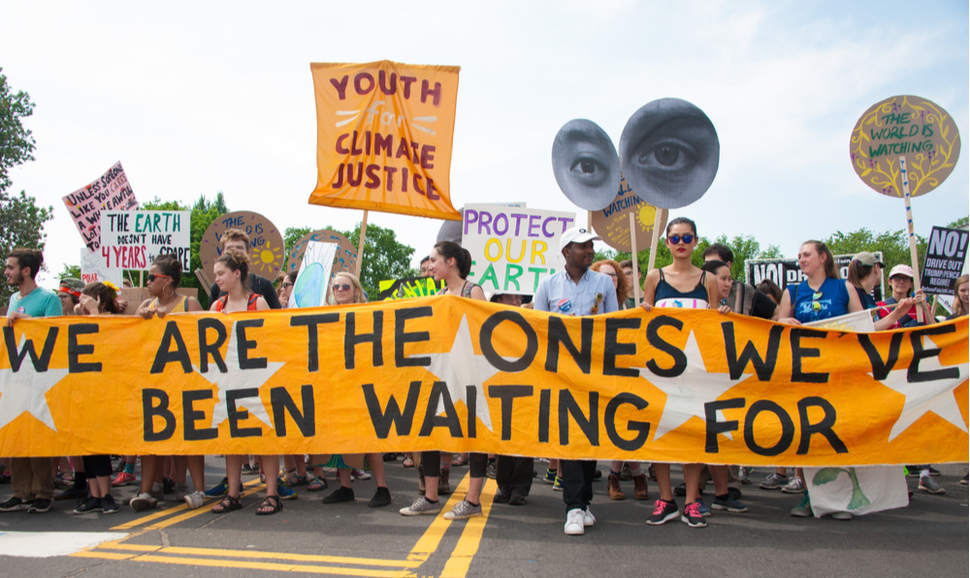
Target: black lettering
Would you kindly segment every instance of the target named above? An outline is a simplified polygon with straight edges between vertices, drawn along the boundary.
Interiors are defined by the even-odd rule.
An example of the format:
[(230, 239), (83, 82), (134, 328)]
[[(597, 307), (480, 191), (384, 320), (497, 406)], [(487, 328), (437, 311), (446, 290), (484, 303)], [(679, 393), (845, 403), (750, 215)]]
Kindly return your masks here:
[(551, 315), (548, 320), (547, 354), (545, 368), (546, 372), (558, 373), (560, 346), (563, 345), (583, 374), (590, 374), (591, 368), (592, 339), (593, 333), (593, 318), (581, 318), (580, 348), (576, 347), (574, 342), (568, 332), (562, 319)]
[(640, 449), (649, 437), (650, 422), (632, 421), (627, 421), (627, 429), (638, 433), (633, 439), (626, 439), (620, 436), (616, 428), (616, 412), (622, 404), (629, 404), (642, 411), (649, 405), (647, 401), (632, 393), (624, 392), (612, 398), (606, 407), (604, 418), (604, 425), (609, 439), (618, 449), (633, 451)]
[(477, 437), (477, 386), (473, 385), (468, 385), (466, 388), (466, 396), (465, 398), (467, 414), (467, 424), (468, 438), (472, 439)]
[(4, 339), (11, 368), (14, 373), (18, 373), (25, 357), (29, 355), (35, 372), (42, 373), (48, 370), (51, 357), (59, 330), (59, 327), (50, 327), (40, 357), (36, 354), (32, 339), (24, 340), (23, 348), (18, 353), (13, 327), (3, 326)]
[(616, 357), (622, 355), (636, 355), (636, 343), (622, 343), (617, 341), (618, 333), (620, 329), (639, 329), (641, 324), (640, 318), (607, 318), (606, 323), (603, 374), (611, 376), (639, 377), (639, 371), (631, 368), (616, 368)]
[(792, 328), (790, 338), (792, 354), (792, 382), (813, 383), (828, 383), (829, 377), (829, 373), (825, 372), (802, 372), (802, 358), (816, 358), (820, 357), (820, 350), (816, 348), (806, 348), (801, 346), (800, 342), (802, 338), (817, 339), (825, 339), (826, 333), (821, 331), (809, 329), (797, 328)]
[[(538, 350), (538, 339), (534, 330), (518, 312), (507, 310), (491, 314), (482, 325), (480, 331), (480, 345), (483, 354), (490, 363), (499, 370), (508, 373), (521, 372), (530, 366)], [(518, 360), (510, 361), (497, 354), (492, 343), (493, 332), (503, 321), (510, 321), (521, 329), (525, 335), (526, 341), (526, 350)], [(518, 341), (518, 338), (509, 336), (508, 339)]]
[[(798, 401), (801, 435), (797, 454), (802, 455), (808, 454), (812, 434), (822, 434), (837, 453), (849, 453), (845, 445), (832, 428), (836, 422), (837, 414), (835, 409), (830, 402), (820, 397), (807, 397)], [(825, 413), (821, 421), (815, 424), (810, 423), (807, 409), (811, 406), (820, 407)]]
[(941, 349), (937, 348), (929, 349), (923, 349), (923, 336), (938, 335), (956, 332), (956, 325), (949, 325), (935, 326), (920, 330), (911, 332), (910, 337), (914, 353), (907, 372), (907, 382), (916, 383), (948, 379), (956, 379), (960, 377), (959, 368), (951, 367), (925, 372), (919, 371), (919, 365), (922, 359), (939, 356)]
[(237, 400), (248, 398), (256, 399), (256, 403), (262, 403), (258, 396), (258, 388), (247, 388), (245, 389), (230, 390), (226, 392), (226, 397), (227, 411), (229, 423), (230, 437), (234, 438), (249, 437), (261, 437), (262, 431), (261, 427), (247, 428), (239, 428), (239, 422), (248, 419), (250, 413), (246, 410), (237, 409)]
[(501, 420), (502, 424), (501, 437), (502, 441), (507, 441), (511, 439), (511, 430), (514, 399), (522, 397), (532, 397), (534, 388), (529, 385), (494, 385), (488, 387), (488, 396), (494, 398), (499, 398), (501, 401)]
[[(76, 338), (80, 335), (91, 334), (97, 334), (99, 331), (99, 325), (92, 323), (79, 323), (69, 325), (68, 330), (68, 357), (69, 373), (101, 372), (102, 368), (101, 362), (87, 363), (81, 363), (79, 359), (81, 355), (89, 355), (93, 354), (95, 348), (93, 344), (79, 344)], [(191, 371), (191, 365), (186, 373)]]
[(432, 360), (427, 356), (409, 357), (405, 355), (405, 347), (407, 343), (430, 341), (430, 335), (429, 331), (411, 332), (406, 332), (406, 322), (411, 319), (429, 317), (433, 316), (433, 308), (428, 306), (399, 309), (395, 311), (395, 367), (413, 367), (430, 366)]
[[(447, 427), (453, 438), (462, 438), (463, 436), (460, 422), (446, 383), (441, 381), (435, 381), (432, 388), (423, 424), (418, 437), (429, 437), (435, 427)], [(439, 401), (443, 404), (445, 416), (441, 417), (436, 415)]]
[(264, 369), (268, 367), (267, 357), (249, 358), (248, 354), (249, 350), (254, 349), (258, 346), (257, 342), (246, 338), (246, 329), (251, 328), (263, 327), (264, 319), (248, 319), (237, 321), (235, 328), (237, 335), (237, 347), (239, 363), (239, 368), (243, 370), (256, 369)]
[(878, 380), (882, 380), (886, 379), (898, 360), (901, 344), (904, 333), (894, 333), (891, 338), (889, 352), (885, 363), (873, 343), (870, 336), (866, 334), (857, 334), (860, 344), (869, 358), (874, 379)]
[(290, 416), (299, 429), (302, 437), (307, 438), (315, 436), (315, 404), (312, 385), (304, 384), (301, 388), (303, 411), (301, 412), (285, 387), (275, 387), (270, 390), (274, 425), (277, 437), (286, 437), (286, 413)]
[(308, 372), (319, 372), (318, 339), (318, 325), (328, 323), (334, 323), (339, 321), (339, 313), (326, 313), (328, 314), (305, 315), (295, 316), (290, 319), (290, 327), (307, 326), (308, 336), (307, 362)]
[(345, 369), (355, 369), (355, 353), (357, 344), (372, 342), (372, 366), (377, 367), (383, 365), (382, 337), (383, 311), (374, 311), (373, 316), (373, 332), (356, 334), (356, 313), (352, 312), (347, 313), (345, 319), (345, 338), (344, 345)]
[(749, 340), (743, 348), (740, 357), (738, 357), (735, 339), (734, 322), (722, 322), (722, 331), (725, 341), (726, 360), (728, 364), (730, 379), (737, 380), (742, 376), (749, 362), (753, 365), (758, 379), (763, 382), (770, 381), (777, 361), (778, 352), (784, 327), (780, 325), (775, 325), (770, 328), (767, 348), (763, 359), (754, 344)]
[(183, 390), (182, 394), (183, 402), (183, 422), (184, 438), (187, 441), (195, 441), (216, 439), (218, 435), (218, 427), (207, 428), (197, 429), (195, 422), (199, 420), (205, 419), (206, 415), (204, 411), (194, 409), (194, 402), (213, 398), (213, 392), (209, 389), (202, 390)]
[(717, 411), (726, 409), (743, 408), (746, 402), (744, 398), (736, 398), (726, 400), (716, 401), (705, 403), (706, 431), (705, 453), (719, 453), (717, 435), (726, 432), (737, 431), (740, 423), (736, 420), (730, 420), (722, 422), (717, 420)]
[[(188, 374), (192, 372), (192, 367), (188, 351), (179, 329), (175, 321), (167, 321), (165, 329), (150, 370), (150, 374), (158, 374), (162, 373), (168, 363), (179, 362), (182, 367), (183, 373)], [(176, 349), (172, 352), (171, 347), (174, 340)]]
[(594, 391), (589, 392), (589, 418), (585, 416), (569, 390), (564, 389), (560, 391), (558, 409), (559, 431), (559, 438), (560, 444), (565, 446), (569, 444), (569, 422), (568, 415), (572, 417), (592, 446), (599, 446), (598, 413), (598, 403), (599, 393)]
[(679, 331), (683, 329), (683, 322), (673, 317), (665, 315), (660, 315), (649, 322), (646, 332), (648, 343), (653, 347), (671, 356), (673, 360), (673, 365), (667, 369), (661, 368), (654, 357), (646, 363), (648, 369), (656, 375), (663, 377), (677, 377), (685, 371), (687, 366), (687, 358), (683, 351), (662, 339), (659, 334), (660, 328), (667, 326), (674, 327)]
[[(176, 425), (174, 414), (168, 409), (169, 403), (169, 397), (165, 391), (152, 388), (146, 388), (142, 390), (143, 412), (143, 420), (144, 442), (164, 441), (171, 438), (174, 433)], [(156, 431), (154, 427), (154, 417), (161, 417), (165, 424), (162, 430)]]
[[(209, 317), (205, 317), (198, 320), (199, 350), (199, 372), (203, 374), (208, 373), (209, 359), (211, 357), (221, 373), (227, 373), (228, 371), (220, 350), (227, 338), (227, 331), (225, 326), (220, 320)], [(213, 344), (208, 341), (208, 329), (214, 329), (216, 333), (216, 340)]]
[(410, 435), (420, 390), (421, 381), (411, 381), (403, 412), (393, 394), (389, 398), (386, 409), (382, 410), (373, 384), (363, 384), (362, 389), (371, 421), (378, 439), (387, 439), (392, 424), (394, 425), (397, 436), (406, 436)]
[[(793, 441), (795, 431), (793, 421), (784, 409), (775, 402), (768, 400), (759, 400), (753, 404), (747, 413), (744, 426), (744, 439), (747, 446), (751, 451), (759, 455), (770, 456), (776, 456), (788, 449)], [(782, 432), (779, 441), (773, 446), (767, 448), (759, 445), (755, 439), (754, 432), (754, 423), (759, 414), (765, 411), (768, 411), (775, 414), (781, 425)]]
[(549, 443), (551, 395), (551, 389), (542, 389), (540, 392), (540, 399), (538, 421), (538, 441), (541, 443)]

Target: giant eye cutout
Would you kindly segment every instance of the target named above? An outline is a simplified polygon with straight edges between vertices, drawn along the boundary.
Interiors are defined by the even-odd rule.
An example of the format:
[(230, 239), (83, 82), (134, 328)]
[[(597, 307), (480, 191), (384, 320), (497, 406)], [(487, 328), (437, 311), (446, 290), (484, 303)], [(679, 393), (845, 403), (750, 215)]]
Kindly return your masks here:
[(620, 139), (619, 159), (627, 181), (640, 198), (652, 205), (668, 209), (680, 208), (695, 202), (705, 194), (716, 176), (719, 160), (719, 140), (713, 124), (703, 111), (689, 102), (674, 98), (666, 98), (653, 101), (643, 106), (632, 115), (625, 126)]
[(594, 122), (584, 119), (575, 119), (566, 123), (556, 135), (552, 150), (552, 161), (555, 178), (561, 190), (570, 201), (581, 208), (591, 211), (597, 211), (609, 206), (616, 196), (621, 178), (619, 160), (615, 147), (606, 132)]

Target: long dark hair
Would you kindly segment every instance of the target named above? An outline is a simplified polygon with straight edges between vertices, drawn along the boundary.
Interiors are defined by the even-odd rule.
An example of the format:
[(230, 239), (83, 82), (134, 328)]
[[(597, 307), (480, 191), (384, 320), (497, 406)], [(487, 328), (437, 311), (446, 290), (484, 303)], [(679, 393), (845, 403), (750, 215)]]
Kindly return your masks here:
[(472, 260), (469, 252), (456, 243), (449, 241), (443, 241), (436, 244), (434, 248), (438, 253), (446, 259), (455, 259), (455, 263), (461, 279), (466, 279), (471, 269), (471, 264)]

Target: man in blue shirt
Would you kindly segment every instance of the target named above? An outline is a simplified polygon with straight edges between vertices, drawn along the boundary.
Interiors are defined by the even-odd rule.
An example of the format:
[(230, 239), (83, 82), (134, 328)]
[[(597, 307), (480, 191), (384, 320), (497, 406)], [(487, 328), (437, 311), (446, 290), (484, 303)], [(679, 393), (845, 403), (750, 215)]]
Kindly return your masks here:
[[(41, 250), (18, 248), (11, 251), (6, 260), (4, 273), (8, 284), (17, 287), (18, 291), (11, 296), (8, 306), (7, 325), (12, 327), (17, 319), (57, 316), (62, 315), (62, 306), (59, 298), (54, 292), (38, 287), (35, 281), (36, 274), (42, 265), (43, 259)], [(0, 504), (0, 512), (14, 511), (26, 509), (30, 513), (43, 513), (50, 509), (54, 489), (53, 484), (51, 459), (47, 456), (36, 458), (11, 458), (10, 463), (12, 476), (11, 481), (15, 496)]]
[[(580, 226), (565, 230), (560, 238), (560, 248), (565, 260), (564, 270), (542, 280), (533, 300), (535, 310), (552, 312), (570, 316), (584, 316), (618, 311), (616, 292), (611, 278), (607, 275), (589, 270), (594, 258), (593, 240), (603, 240)], [(563, 531), (568, 535), (583, 535), (585, 526), (594, 526), (595, 518), (588, 509), (592, 496), (592, 484), (596, 461), (561, 460), (563, 497), (567, 512), (567, 519)]]

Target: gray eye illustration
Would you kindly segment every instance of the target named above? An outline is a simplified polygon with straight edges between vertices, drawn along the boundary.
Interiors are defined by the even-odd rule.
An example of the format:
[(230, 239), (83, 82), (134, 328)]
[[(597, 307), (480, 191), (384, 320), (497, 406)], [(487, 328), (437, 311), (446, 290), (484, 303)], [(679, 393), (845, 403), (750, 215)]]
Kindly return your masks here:
[(715, 178), (719, 161), (719, 140), (713, 125), (701, 109), (682, 99), (666, 98), (653, 101), (643, 106), (630, 117), (621, 135), (619, 157), (624, 174), (631, 188), (646, 202), (657, 207), (672, 209), (684, 207), (694, 202), (706, 193)]
[(604, 130), (592, 121), (584, 119), (575, 119), (566, 123), (557, 134), (553, 143), (552, 156), (553, 171), (558, 185), (568, 199), (581, 208), (592, 211), (600, 210), (608, 206), (614, 199), (619, 186), (621, 176), (617, 152), (611, 140)]

